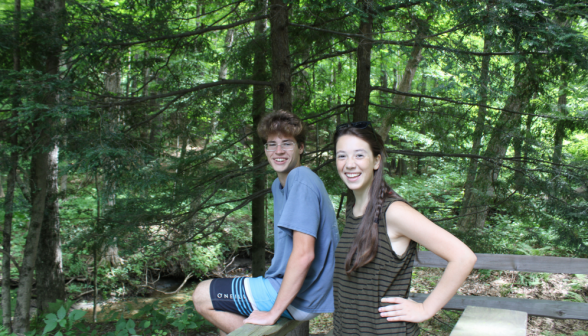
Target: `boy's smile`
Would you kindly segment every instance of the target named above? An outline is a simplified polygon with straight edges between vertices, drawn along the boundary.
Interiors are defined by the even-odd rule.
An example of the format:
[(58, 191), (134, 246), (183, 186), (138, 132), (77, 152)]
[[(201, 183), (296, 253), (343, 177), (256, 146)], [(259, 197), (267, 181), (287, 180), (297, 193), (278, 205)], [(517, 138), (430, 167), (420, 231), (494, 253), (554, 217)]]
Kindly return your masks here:
[(304, 144), (298, 144), (294, 138), (295, 137), (279, 134), (273, 134), (268, 136), (265, 153), (271, 166), (275, 170), (283, 186), (284, 184), (288, 173), (293, 169), (300, 166), (300, 156), (304, 148)]

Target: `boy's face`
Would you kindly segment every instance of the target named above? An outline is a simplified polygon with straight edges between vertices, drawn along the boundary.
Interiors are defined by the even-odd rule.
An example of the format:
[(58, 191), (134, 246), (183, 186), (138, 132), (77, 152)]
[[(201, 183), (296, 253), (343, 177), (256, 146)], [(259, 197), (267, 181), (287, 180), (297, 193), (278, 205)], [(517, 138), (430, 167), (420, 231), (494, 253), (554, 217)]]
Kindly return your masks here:
[(305, 145), (297, 143), (293, 136), (278, 134), (273, 134), (268, 136), (265, 153), (272, 168), (280, 175), (284, 177), (293, 169), (300, 166), (300, 157)]

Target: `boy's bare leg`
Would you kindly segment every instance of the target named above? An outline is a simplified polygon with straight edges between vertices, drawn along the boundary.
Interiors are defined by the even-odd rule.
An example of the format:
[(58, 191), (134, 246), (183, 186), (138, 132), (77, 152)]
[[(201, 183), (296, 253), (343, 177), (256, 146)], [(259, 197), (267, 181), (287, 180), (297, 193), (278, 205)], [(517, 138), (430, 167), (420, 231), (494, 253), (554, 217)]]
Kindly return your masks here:
[(214, 310), (210, 296), (210, 286), (211, 280), (207, 280), (199, 284), (193, 293), (192, 298), (196, 311), (200, 314), (207, 320), (216, 326), (220, 331), (219, 335), (224, 336), (244, 325), (243, 321), (246, 317), (233, 313)]

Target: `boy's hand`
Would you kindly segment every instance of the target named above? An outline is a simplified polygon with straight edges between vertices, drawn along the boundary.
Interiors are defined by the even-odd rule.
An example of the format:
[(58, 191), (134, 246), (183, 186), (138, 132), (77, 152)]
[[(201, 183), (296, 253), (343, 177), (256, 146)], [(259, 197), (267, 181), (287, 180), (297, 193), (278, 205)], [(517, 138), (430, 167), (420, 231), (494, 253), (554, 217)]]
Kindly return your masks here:
[(276, 323), (280, 316), (281, 315), (275, 316), (271, 311), (269, 312), (254, 310), (250, 315), (249, 317), (244, 320), (244, 323), (260, 325), (272, 325)]

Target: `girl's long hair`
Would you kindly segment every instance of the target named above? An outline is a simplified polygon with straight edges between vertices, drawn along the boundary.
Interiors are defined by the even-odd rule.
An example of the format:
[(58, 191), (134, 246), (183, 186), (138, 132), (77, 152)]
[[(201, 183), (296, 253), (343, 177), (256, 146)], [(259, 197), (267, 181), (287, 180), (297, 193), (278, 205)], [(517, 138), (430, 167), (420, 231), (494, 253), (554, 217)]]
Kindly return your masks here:
[(386, 152), (383, 140), (373, 129), (371, 124), (364, 128), (360, 128), (352, 126), (340, 129), (338, 128), (334, 135), (335, 153), (338, 138), (345, 135), (355, 136), (363, 140), (368, 143), (375, 158), (380, 154), (381, 160), (378, 169), (374, 171), (374, 175), (369, 194), (370, 198), (356, 235), (346, 257), (345, 264), (345, 270), (347, 274), (350, 274), (359, 268), (371, 262), (376, 256), (378, 249), (379, 239), (378, 222), (381, 215), (382, 206), (387, 196), (396, 199), (404, 201), (399, 195), (388, 186), (384, 179), (384, 168), (386, 160)]

